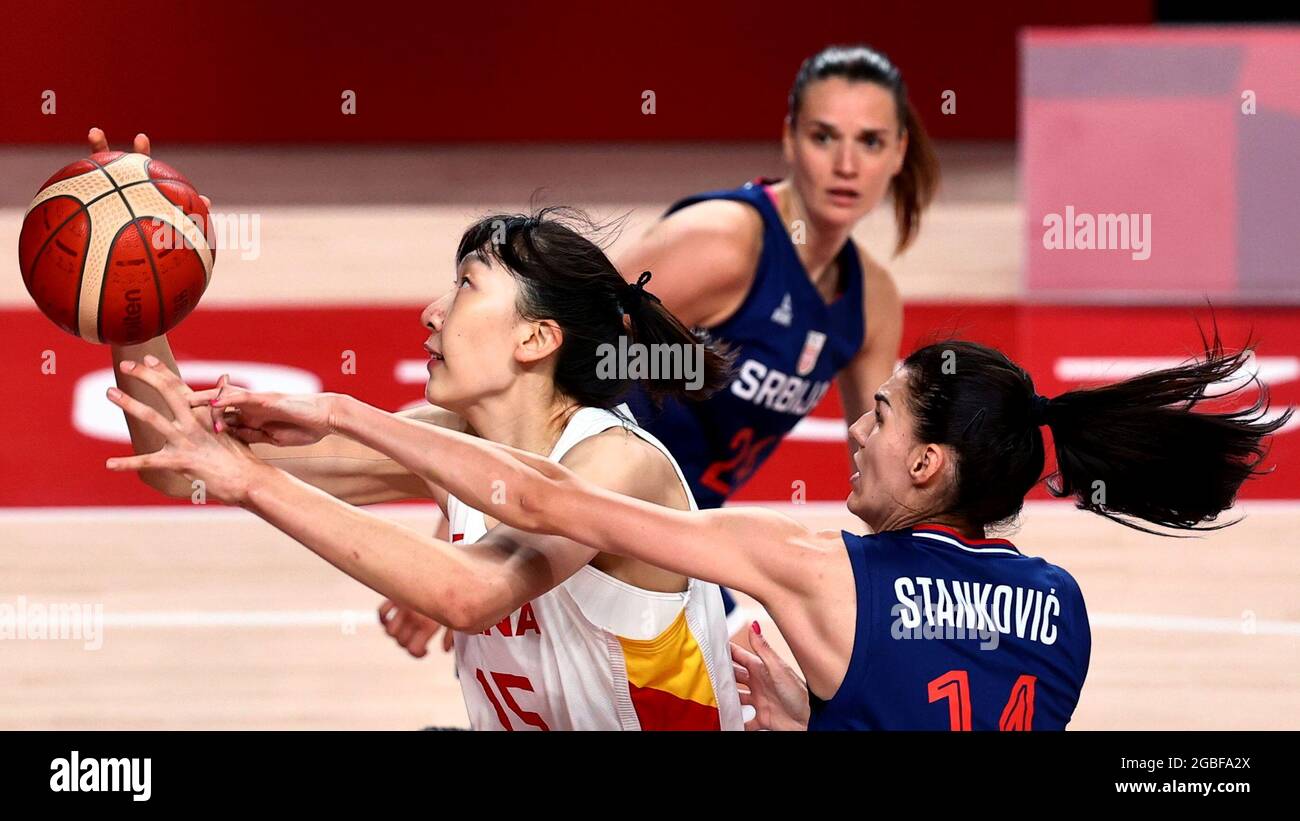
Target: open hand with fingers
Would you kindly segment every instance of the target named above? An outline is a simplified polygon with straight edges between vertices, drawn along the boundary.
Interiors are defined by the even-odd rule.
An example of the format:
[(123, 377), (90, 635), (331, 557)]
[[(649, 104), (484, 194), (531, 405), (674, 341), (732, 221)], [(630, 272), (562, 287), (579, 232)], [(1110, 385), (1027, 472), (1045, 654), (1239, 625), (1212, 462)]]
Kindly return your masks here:
[(233, 436), (217, 432), (202, 424), (191, 410), (191, 397), (194, 393), (180, 378), (154, 357), (148, 357), (146, 362), (122, 361), (120, 367), (122, 372), (149, 385), (163, 398), (172, 415), (172, 419), (114, 387), (108, 390), (108, 399), (130, 416), (151, 427), (166, 440), (164, 446), (156, 452), (107, 460), (106, 467), (114, 471), (137, 471), (145, 469), (175, 470), (190, 479), (204, 482), (206, 494), (229, 504), (242, 504), (259, 470), (273, 470), (253, 454), (245, 443)]
[(313, 444), (333, 432), (332, 415), (334, 401), (338, 395), (328, 393), (292, 395), (270, 392), (254, 392), (231, 385), (223, 378), (215, 391), (196, 392), (190, 396), (191, 407), (199, 407), (206, 403), (212, 407), (217, 432), (227, 431), (245, 443), (267, 443), (279, 446), (297, 446)]
[(454, 640), (454, 634), (451, 628), (447, 628), (412, 608), (399, 604), (391, 599), (386, 599), (381, 604), (378, 611), (380, 623), (388, 634), (413, 657), (421, 658), (427, 655), (429, 644), (440, 630), (444, 631), (441, 646), (444, 652), (452, 651)]
[(807, 687), (796, 671), (779, 656), (763, 637), (755, 621), (753, 631), (749, 638), (753, 652), (734, 642), (730, 645), (735, 675), (740, 694), (741, 705), (753, 706), (756, 715), (745, 724), (745, 730), (806, 730), (810, 713)]

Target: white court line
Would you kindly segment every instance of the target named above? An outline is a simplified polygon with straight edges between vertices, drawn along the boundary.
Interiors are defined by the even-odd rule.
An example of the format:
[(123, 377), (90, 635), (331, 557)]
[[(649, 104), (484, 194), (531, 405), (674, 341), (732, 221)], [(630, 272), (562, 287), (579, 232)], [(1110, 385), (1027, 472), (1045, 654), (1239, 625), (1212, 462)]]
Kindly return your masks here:
[(211, 628), (333, 627), (338, 628), (373, 623), (378, 626), (377, 608), (373, 610), (304, 610), (254, 611), (147, 611), (104, 613), (103, 627), (126, 629), (174, 628)]
[[(103, 614), (103, 627), (118, 629), (174, 629), (219, 628), (253, 629), (258, 628), (307, 627), (355, 628), (358, 624), (378, 627), (376, 610), (263, 610), (259, 611), (146, 611), (107, 613)], [(1242, 619), (1127, 613), (1091, 613), (1088, 617), (1093, 628), (1125, 630), (1240, 635), (1300, 636), (1300, 622), (1257, 620), (1248, 634)]]
[(1238, 619), (1146, 614), (1102, 613), (1090, 613), (1089, 618), (1091, 626), (1108, 629), (1143, 630), (1158, 632), (1182, 632), (1215, 634), (1300, 636), (1300, 622), (1276, 621), (1256, 621), (1251, 627), (1252, 632), (1247, 632), (1244, 620)]
[[(344, 627), (377, 623), (374, 610), (287, 610), (283, 611), (141, 611), (104, 614), (104, 626), (120, 629), (188, 629), (209, 627), (244, 628), (305, 627)], [(197, 522), (255, 517), (243, 510), (216, 505), (179, 507), (104, 507), (0, 508), (0, 520), (56, 524), (62, 521), (152, 521)], [(1090, 622), (1096, 628), (1106, 629), (1246, 635), (1241, 619), (1130, 613), (1090, 613)], [(775, 501), (745, 503), (793, 514), (829, 515), (846, 512), (842, 502), (819, 501), (803, 504)], [(437, 514), (432, 505), (405, 505), (383, 504), (367, 508), (390, 519), (428, 519)], [(1239, 503), (1237, 513), (1267, 512), (1300, 513), (1300, 502), (1291, 500), (1255, 500)], [(1258, 621), (1253, 626), (1256, 635), (1300, 636), (1300, 622)], [(1062, 514), (1073, 510), (1073, 503), (1066, 500), (1034, 500), (1026, 503), (1026, 512)]]

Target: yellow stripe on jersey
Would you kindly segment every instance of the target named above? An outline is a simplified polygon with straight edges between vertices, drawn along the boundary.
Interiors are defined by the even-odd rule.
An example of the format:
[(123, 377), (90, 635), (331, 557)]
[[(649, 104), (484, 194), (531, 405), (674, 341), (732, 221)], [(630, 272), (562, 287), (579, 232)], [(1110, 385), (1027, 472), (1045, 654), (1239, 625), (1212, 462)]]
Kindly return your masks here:
[(652, 689), (708, 707), (717, 708), (717, 703), (702, 651), (689, 629), (684, 608), (669, 627), (653, 639), (641, 640), (618, 637), (624, 653), (627, 677), (630, 684), (637, 688)]

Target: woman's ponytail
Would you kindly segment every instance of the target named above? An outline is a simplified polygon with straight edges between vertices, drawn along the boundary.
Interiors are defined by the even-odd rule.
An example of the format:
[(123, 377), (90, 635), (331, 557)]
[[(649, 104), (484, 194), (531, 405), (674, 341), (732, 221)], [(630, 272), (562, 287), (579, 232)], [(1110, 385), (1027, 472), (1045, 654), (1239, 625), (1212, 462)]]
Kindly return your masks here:
[[(1214, 530), (1232, 523), (1208, 524), (1233, 505), (1238, 490), (1245, 480), (1260, 474), (1259, 465), (1266, 454), (1264, 438), (1281, 428), (1291, 417), (1292, 409), (1268, 420), (1268, 391), (1255, 375), (1211, 397), (1208, 392), (1213, 385), (1224, 383), (1250, 362), (1251, 348), (1226, 354), (1216, 333), (1203, 359), (1100, 387), (1070, 391), (1048, 401), (1042, 415), (1053, 434), (1058, 471), (1047, 480), (1048, 490), (1057, 497), (1074, 497), (1080, 507), (1144, 532), (1153, 532), (1133, 522), (1133, 518), (1175, 530)], [(1197, 407), (1207, 400), (1234, 395), (1253, 384), (1259, 387), (1258, 398), (1248, 409), (1204, 413)]]
[(624, 310), (631, 343), (642, 345), (641, 349), (660, 366), (640, 381), (645, 391), (653, 401), (657, 402), (666, 397), (693, 400), (705, 399), (729, 381), (733, 355), (725, 347), (710, 339), (706, 331), (688, 329), (669, 311), (655, 295), (644, 288), (653, 275), (646, 270), (632, 283), (625, 283), (619, 298), (620, 305)]

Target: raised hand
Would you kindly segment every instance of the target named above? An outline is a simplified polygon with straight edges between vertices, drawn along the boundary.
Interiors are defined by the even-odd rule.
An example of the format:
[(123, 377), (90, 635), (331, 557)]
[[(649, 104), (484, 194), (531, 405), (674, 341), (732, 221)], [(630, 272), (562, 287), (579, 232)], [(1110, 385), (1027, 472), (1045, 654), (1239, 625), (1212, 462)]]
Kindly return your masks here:
[[(252, 392), (223, 382), (218, 391), (208, 402), (217, 416), (215, 426), (217, 433), (226, 430), (245, 443), (268, 443), (279, 446), (295, 446), (312, 444), (334, 431), (331, 416), (335, 393), (291, 395), (269, 392)], [(203, 403), (202, 394), (196, 392), (190, 400), (192, 404)]]
[[(87, 137), (91, 153), (94, 154), (110, 150), (105, 132), (97, 127), (92, 127), (89, 131)], [(134, 153), (151, 155), (151, 143), (147, 135), (140, 133), (134, 137), (132, 149)], [(207, 208), (211, 213), (211, 201), (207, 196), (199, 195)]]
[(751, 705), (755, 710), (755, 717), (744, 724), (746, 730), (806, 730), (809, 717), (808, 689), (793, 668), (776, 653), (762, 636), (755, 621), (753, 632), (750, 636), (751, 652), (734, 642), (730, 645), (735, 675), (742, 705)]
[(126, 413), (156, 431), (165, 440), (162, 449), (151, 453), (127, 457), (114, 457), (106, 461), (106, 468), (115, 471), (155, 469), (177, 471), (191, 481), (198, 480), (204, 483), (206, 494), (229, 504), (242, 504), (258, 471), (271, 469), (252, 454), (247, 445), (232, 436), (216, 433), (200, 422), (191, 411), (188, 387), (160, 361), (153, 359), (154, 365), (125, 360), (119, 365), (122, 372), (149, 385), (161, 396), (172, 414), (173, 420), (115, 387), (108, 389), (108, 398)]

